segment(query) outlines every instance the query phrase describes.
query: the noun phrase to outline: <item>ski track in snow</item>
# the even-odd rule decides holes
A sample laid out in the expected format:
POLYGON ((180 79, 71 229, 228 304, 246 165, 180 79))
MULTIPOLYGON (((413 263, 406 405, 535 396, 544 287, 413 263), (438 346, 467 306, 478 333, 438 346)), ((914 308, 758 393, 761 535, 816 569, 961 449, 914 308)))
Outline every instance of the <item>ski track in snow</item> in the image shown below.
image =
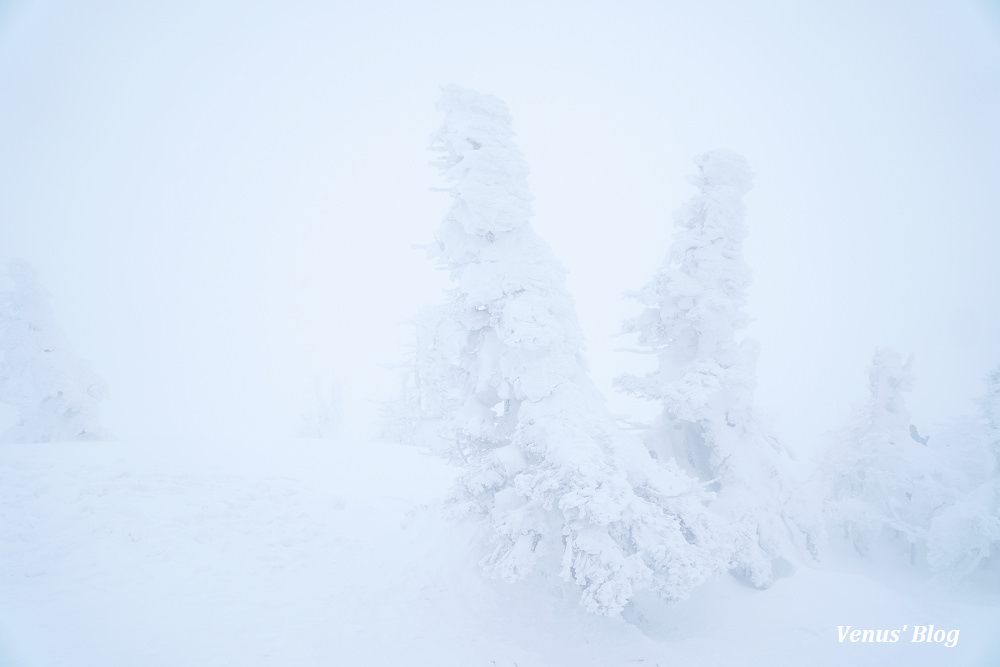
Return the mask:
POLYGON ((503 667, 721 665, 986 665, 1000 663, 1000 605, 981 606, 900 593, 863 577, 805 567, 767 591, 755 591, 725 579, 707 584, 689 601, 673 607, 640 598, 626 614, 628 621, 590 616, 577 607, 572 587, 534 581, 516 585, 499 584, 477 575, 473 527, 450 523, 432 504, 447 492, 454 472, 445 464, 410 447, 295 440, 237 446, 207 443, 169 448, 131 443, 69 443, 0 446, 0 666, 29 667, 224 665, 425 665, 503 667), (958 647, 909 643, 909 631, 898 644, 838 644, 837 624, 892 629, 906 623, 961 629, 958 647))

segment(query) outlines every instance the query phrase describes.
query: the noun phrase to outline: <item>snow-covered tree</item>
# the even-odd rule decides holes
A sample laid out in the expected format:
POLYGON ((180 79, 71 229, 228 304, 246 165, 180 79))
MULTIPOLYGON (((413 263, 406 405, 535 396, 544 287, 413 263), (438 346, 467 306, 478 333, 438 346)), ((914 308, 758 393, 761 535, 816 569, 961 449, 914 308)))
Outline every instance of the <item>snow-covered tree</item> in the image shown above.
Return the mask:
POLYGON ((459 322, 449 316, 449 308, 441 304, 433 304, 425 307, 410 323, 414 328, 415 345, 409 360, 404 366, 399 394, 395 399, 383 403, 381 411, 381 436, 390 441, 427 447, 453 457, 461 455, 454 442, 453 422, 450 417, 464 403, 463 392, 464 377, 460 369, 449 362, 460 354, 467 332, 459 322))
POLYGON ((582 604, 593 613, 618 614, 636 591, 650 588, 669 600, 680 599, 707 577, 727 566, 728 528, 704 508, 704 489, 673 466, 658 466, 643 446, 617 428, 588 376, 574 305, 565 287, 565 272, 528 222, 532 214, 526 164, 514 142, 507 106, 496 98, 457 87, 446 87, 438 108, 446 114, 443 126, 432 138, 432 148, 442 154, 436 164, 449 185, 452 205, 437 231, 428 252, 455 281, 446 303, 431 312, 418 352, 421 389, 419 395, 439 434, 450 442, 454 456, 467 467, 452 498, 457 512, 482 519, 491 544, 483 566, 506 579, 557 573, 582 588, 582 604))
POLYGON ((416 444, 415 432, 420 420, 418 398, 413 375, 410 368, 405 368, 400 375, 400 387, 398 393, 389 399, 380 401, 378 406, 377 429, 377 438, 388 442, 411 445, 416 444))
POLYGON ((10 262, 6 277, 11 287, 0 295, 0 401, 14 407, 19 414, 17 423, 0 435, 0 442, 40 442, 96 439, 102 436, 96 407, 103 394, 103 385, 87 366, 74 355, 63 332, 55 322, 46 292, 39 283, 34 269, 24 262, 10 262))
POLYGON ((987 389, 981 401, 981 412, 988 449, 993 454, 995 462, 995 474, 1000 476, 1000 366, 996 366, 989 374, 986 381, 987 389))
POLYGON ((913 389, 912 359, 904 362, 898 352, 880 348, 876 352, 869 371, 870 396, 857 415, 852 426, 845 430, 833 445, 825 466, 829 477, 830 493, 827 508, 828 516, 833 525, 832 536, 841 536, 860 554, 877 560, 908 559, 911 564, 920 564, 926 545, 928 529, 934 514, 955 501, 955 489, 945 482, 949 470, 941 465, 940 450, 916 429, 906 406, 905 394, 913 389))
POLYGON ((870 398, 859 410, 853 425, 840 433, 824 462, 828 498, 826 508, 831 537, 839 538, 867 560, 893 567, 906 563, 941 580, 955 582, 967 579, 979 586, 1000 587, 1000 483, 996 446, 998 423, 997 401, 1000 394, 1000 372, 991 373, 978 416, 957 418, 937 428, 932 438, 914 425, 904 399, 913 386, 911 363, 892 350, 878 349, 869 372, 870 398))
POLYGON ((939 509, 931 519, 927 534, 927 561, 931 571, 935 576, 948 581, 957 581, 978 576, 995 587, 1000 586, 1000 483, 994 478, 969 492, 961 495, 958 500, 939 509))
POLYGON ((987 391, 981 400, 978 418, 960 422, 966 428, 955 428, 956 433, 950 439, 949 463, 958 462, 951 476, 958 496, 955 502, 937 511, 930 523, 927 540, 927 558, 931 571, 938 577, 949 580, 974 579, 979 586, 985 584, 1000 588, 1000 366, 987 375, 987 391))
POLYGON ((632 295, 645 307, 640 314, 624 323, 623 332, 638 334, 638 344, 656 355, 657 367, 643 377, 629 375, 618 379, 618 387, 631 395, 659 402, 663 411, 646 436, 647 445, 661 462, 675 458, 689 472, 718 492, 712 507, 725 515, 738 531, 734 570, 756 586, 769 586, 778 569, 787 568, 796 536, 805 539, 811 534, 789 529, 789 519, 785 508, 789 486, 789 456, 780 444, 763 431, 753 407, 757 342, 739 335, 747 323, 744 307, 751 274, 742 257, 742 244, 747 234, 743 198, 752 186, 752 173, 741 155, 719 149, 695 158, 699 173, 688 178, 700 192, 674 216, 675 236, 668 253, 651 282, 632 295))
POLYGON ((313 400, 311 408, 300 415, 299 422, 296 431, 296 437, 328 439, 335 438, 339 433, 342 417, 342 410, 340 393, 335 383, 325 384, 320 376, 314 376, 312 380, 313 400))

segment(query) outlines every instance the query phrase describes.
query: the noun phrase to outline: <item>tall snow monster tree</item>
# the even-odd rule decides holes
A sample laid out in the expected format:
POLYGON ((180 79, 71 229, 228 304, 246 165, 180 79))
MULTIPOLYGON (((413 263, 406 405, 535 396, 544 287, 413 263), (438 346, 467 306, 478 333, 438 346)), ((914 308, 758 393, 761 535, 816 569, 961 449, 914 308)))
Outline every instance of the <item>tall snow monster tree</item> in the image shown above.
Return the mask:
POLYGON ((41 442, 97 439, 102 435, 96 406, 103 393, 103 385, 86 364, 74 355, 62 330, 55 322, 46 291, 40 284, 33 268, 25 263, 17 261, 9 263, 5 278, 11 287, 0 294, 0 400, 18 411, 18 421, 0 435, 0 442, 41 442))
POLYGON ((422 397, 430 405, 438 433, 465 467, 452 499, 457 514, 479 518, 488 542, 483 568, 507 580, 558 575, 580 588, 582 605, 594 614, 617 615, 638 590, 653 590, 666 600, 682 599, 699 583, 728 566, 729 528, 704 508, 705 490, 676 468, 659 466, 638 441, 623 433, 615 424, 587 373, 581 333, 565 283, 565 272, 529 223, 532 213, 526 164, 513 139, 511 119, 504 103, 497 98, 450 85, 437 106, 445 115, 444 125, 432 137, 432 148, 441 154, 435 164, 448 184, 453 203, 427 251, 455 282, 446 302, 424 313, 417 365, 424 371, 422 397))
POLYGON ((733 573, 757 587, 768 587, 775 577, 789 570, 797 542, 814 551, 813 531, 789 526, 819 524, 805 515, 792 519, 788 512, 790 461, 787 451, 763 430, 753 407, 757 342, 739 335, 748 322, 743 310, 751 274, 742 257, 742 244, 747 234, 743 198, 752 186, 752 174, 744 159, 733 152, 718 150, 696 157, 697 173, 688 179, 700 192, 674 215, 674 242, 652 280, 632 296, 645 308, 623 324, 623 334, 637 334, 639 347, 657 356, 657 366, 644 376, 627 375, 617 379, 618 388, 631 395, 660 403, 661 413, 646 433, 646 444, 661 462, 675 461, 717 493, 712 505, 737 530, 733 573))

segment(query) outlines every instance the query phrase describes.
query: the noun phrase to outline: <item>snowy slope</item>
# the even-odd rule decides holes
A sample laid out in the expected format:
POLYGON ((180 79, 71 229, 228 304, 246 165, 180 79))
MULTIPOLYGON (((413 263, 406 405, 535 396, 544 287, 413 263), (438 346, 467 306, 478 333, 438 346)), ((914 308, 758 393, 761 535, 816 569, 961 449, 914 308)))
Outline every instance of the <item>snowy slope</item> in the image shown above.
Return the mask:
POLYGON ((938 600, 923 593, 903 594, 863 577, 804 567, 766 592, 751 590, 725 578, 700 589, 692 600, 672 608, 643 599, 625 614, 629 621, 590 616, 577 606, 572 590, 539 582, 509 585, 480 578, 469 550, 475 528, 448 523, 432 504, 445 493, 455 473, 443 463, 414 449, 386 444, 293 440, 280 442, 194 443, 164 447, 147 443, 64 443, 0 447, 0 666, 350 665, 492 667, 686 665, 1000 665, 1000 600, 989 604, 938 600), (838 624, 864 628, 899 628, 923 623, 961 631, 957 647, 909 643, 909 629, 896 644, 838 643, 838 624))

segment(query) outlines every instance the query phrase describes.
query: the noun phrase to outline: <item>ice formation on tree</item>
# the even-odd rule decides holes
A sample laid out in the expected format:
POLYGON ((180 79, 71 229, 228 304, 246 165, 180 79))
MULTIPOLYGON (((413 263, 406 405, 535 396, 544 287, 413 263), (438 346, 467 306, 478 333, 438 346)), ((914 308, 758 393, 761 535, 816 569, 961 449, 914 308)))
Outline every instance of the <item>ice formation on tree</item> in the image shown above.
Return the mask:
POLYGON ((98 439, 101 435, 97 406, 103 394, 103 385, 90 369, 73 354, 63 332, 54 321, 47 294, 39 283, 34 269, 23 262, 11 262, 6 273, 11 288, 0 295, 0 401, 14 407, 19 413, 18 422, 0 435, 0 442, 39 442, 98 439))
POLYGON ((618 614, 636 591, 650 588, 666 599, 679 599, 712 574, 727 566, 728 528, 705 509, 703 489, 673 466, 658 466, 643 446, 617 428, 587 374, 582 337, 561 267, 528 222, 532 213, 526 165, 515 143, 507 106, 496 98, 457 87, 446 87, 438 108, 446 114, 443 126, 432 138, 432 147, 442 155, 436 164, 449 184, 453 204, 436 232, 428 253, 449 271, 455 285, 444 304, 426 311, 418 321, 417 367, 422 414, 466 468, 453 499, 458 512, 481 517, 492 542, 483 566, 507 579, 556 573, 582 588, 582 605, 596 614, 618 614))
POLYGON ((699 173, 688 178, 700 192, 674 216, 675 236, 667 255, 651 282, 633 295, 644 307, 642 313, 624 323, 623 332, 638 334, 639 345, 657 354, 657 368, 643 377, 628 375, 618 379, 619 388, 632 395, 660 402, 663 412, 647 434, 647 445, 662 463, 675 458, 688 471, 718 491, 712 507, 728 518, 738 531, 734 570, 756 586, 768 586, 774 578, 776 566, 787 567, 794 536, 805 538, 801 531, 789 529, 785 506, 788 492, 788 453, 761 429, 753 407, 757 345, 752 339, 738 337, 748 320, 743 310, 751 274, 742 257, 742 244, 746 234, 743 197, 752 186, 752 173, 741 155, 719 149, 695 158, 699 173))

